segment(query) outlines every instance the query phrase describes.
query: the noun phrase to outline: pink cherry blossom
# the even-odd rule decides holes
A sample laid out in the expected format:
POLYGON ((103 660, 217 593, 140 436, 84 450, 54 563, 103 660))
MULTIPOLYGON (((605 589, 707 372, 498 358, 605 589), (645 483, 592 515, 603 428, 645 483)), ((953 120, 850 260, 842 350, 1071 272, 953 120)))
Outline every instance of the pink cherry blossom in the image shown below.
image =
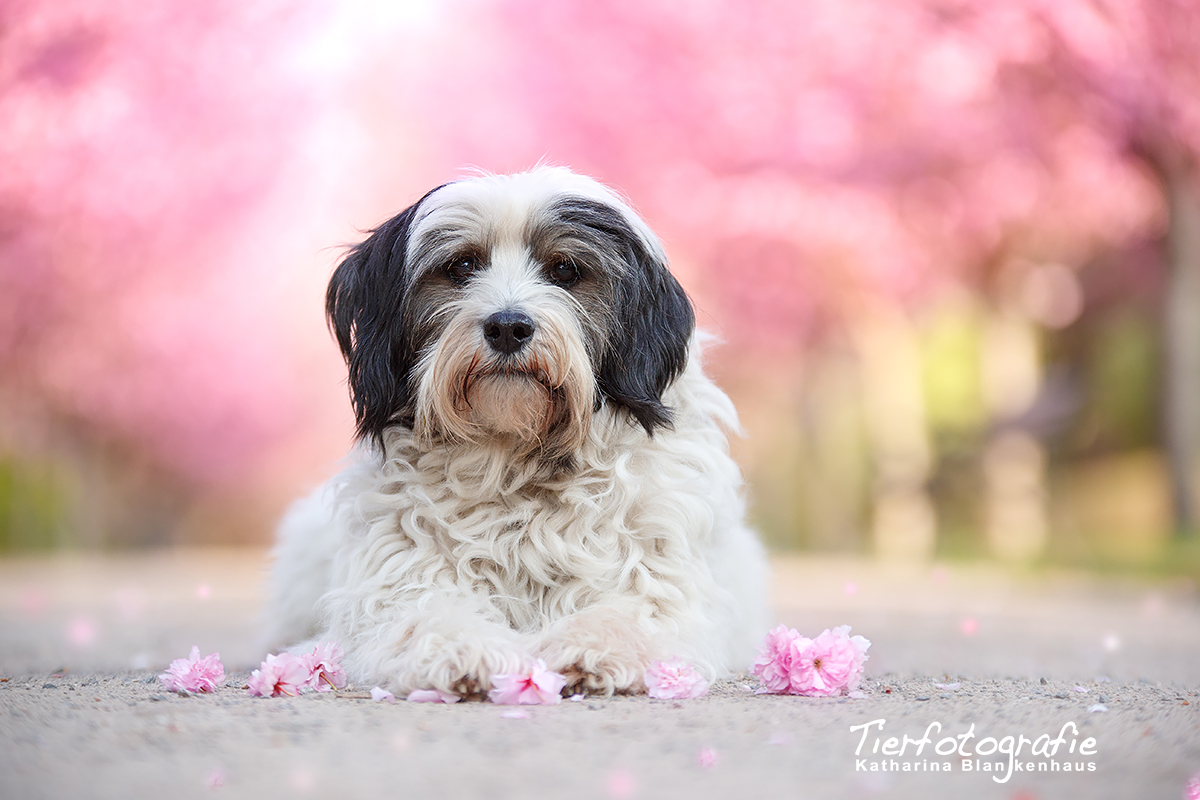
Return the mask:
POLYGON ((782 624, 768 633, 751 670, 752 674, 760 677, 760 692, 769 693, 784 693, 789 690, 791 669, 794 661, 811 641, 803 637, 795 630, 782 624))
POLYGON ((811 642, 792 663, 789 675, 789 693, 810 696, 830 696, 842 694, 843 690, 856 688, 861 674, 863 657, 847 634, 848 626, 838 629, 825 631, 811 642))
POLYGON ((487 697, 494 703, 511 705, 520 704, 556 704, 561 702, 561 691, 566 684, 565 677, 548 669, 544 661, 538 659, 526 672, 492 676, 492 687, 487 697))
POLYGON ((677 658, 670 661, 654 661, 646 671, 644 680, 651 698, 660 699, 695 699, 707 693, 710 684, 695 669, 692 665, 677 658))
POLYGON ((410 692, 406 698, 406 702, 427 703, 439 703, 452 704, 457 702, 461 699, 458 695, 441 691, 436 689, 419 689, 410 692))
POLYGON ((251 695, 267 697, 284 696, 297 696, 301 689, 307 687, 311 678, 311 670, 306 658, 289 653, 282 653, 275 655, 268 655, 258 670, 254 670, 249 681, 248 690, 251 695))
POLYGON ((499 714, 500 718, 519 720, 531 719, 529 712, 514 709, 512 710, 507 710, 503 711, 499 714))
POLYGON ((697 757, 697 760, 700 766, 707 769, 716 766, 719 759, 719 755, 717 751, 711 748, 705 747, 700 750, 697 757))
POLYGON ((198 646, 192 646, 189 658, 182 658, 172 661, 166 671, 159 676, 160 681, 166 689, 182 693, 201 692, 212 692, 225 678, 224 668, 218 652, 202 658, 200 658, 198 646))
POLYGON ((346 672, 339 663, 345 652, 335 643, 323 643, 317 645, 311 654, 302 656, 311 673, 306 686, 324 693, 332 688, 342 688, 346 686, 347 680, 346 672))
POLYGON ((870 642, 862 636, 849 636, 850 626, 843 626, 825 631, 815 639, 809 640, 793 630, 781 625, 768 634, 752 670, 760 679, 760 693, 785 693, 812 696, 832 696, 857 690, 862 674, 870 642))

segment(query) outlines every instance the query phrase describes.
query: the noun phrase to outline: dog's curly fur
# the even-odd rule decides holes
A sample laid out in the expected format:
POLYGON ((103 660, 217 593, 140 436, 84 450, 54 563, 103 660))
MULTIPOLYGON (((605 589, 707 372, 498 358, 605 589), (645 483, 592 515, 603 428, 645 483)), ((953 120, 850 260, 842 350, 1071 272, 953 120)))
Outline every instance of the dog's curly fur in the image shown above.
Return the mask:
POLYGON ((738 429, 734 406, 704 373, 690 303, 668 270, 661 244, 641 219, 610 189, 565 169, 542 167, 513 176, 480 175, 438 187, 354 248, 333 275, 328 295, 328 315, 348 363, 360 441, 351 467, 290 511, 280 527, 269 612, 274 643, 300 645, 317 638, 340 641, 352 679, 405 692, 428 687, 470 696, 487 690, 492 675, 519 672, 537 658, 568 677, 569 691, 639 691, 651 660, 682 656, 710 680, 747 666, 765 624, 766 558, 744 519, 740 472, 728 453, 726 433, 738 429))

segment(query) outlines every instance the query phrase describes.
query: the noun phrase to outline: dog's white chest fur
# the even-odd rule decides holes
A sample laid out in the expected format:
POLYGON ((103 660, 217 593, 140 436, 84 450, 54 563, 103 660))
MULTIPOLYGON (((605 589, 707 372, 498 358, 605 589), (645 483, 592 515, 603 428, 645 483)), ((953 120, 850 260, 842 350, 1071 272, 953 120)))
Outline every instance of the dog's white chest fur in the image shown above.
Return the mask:
POLYGON ((278 644, 330 638, 343 645, 352 678, 405 691, 427 687, 469 695, 487 690, 491 675, 521 671, 537 658, 567 676, 572 690, 638 691, 649 662, 679 656, 711 678, 747 667, 765 620, 765 558, 755 536, 744 526, 740 474, 727 452, 726 433, 738 427, 727 397, 703 373, 687 301, 666 270, 656 239, 614 196, 571 173, 540 171, 495 182, 477 178, 427 209, 411 208, 388 240, 386 258, 364 244, 339 269, 330 290, 330 313, 348 360, 360 431, 376 443, 359 449, 357 462, 321 491, 296 505, 281 526, 270 613, 278 644))

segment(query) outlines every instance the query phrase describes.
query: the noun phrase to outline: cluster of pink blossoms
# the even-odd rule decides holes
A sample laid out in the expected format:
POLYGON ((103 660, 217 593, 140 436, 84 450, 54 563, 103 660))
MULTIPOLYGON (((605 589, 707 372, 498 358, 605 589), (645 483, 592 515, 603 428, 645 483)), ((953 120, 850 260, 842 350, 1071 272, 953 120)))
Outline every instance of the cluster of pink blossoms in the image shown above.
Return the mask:
POLYGON ((344 687, 347 682, 347 674, 339 663, 344 654, 340 647, 333 643, 321 643, 309 654, 284 653, 267 656, 258 669, 254 670, 248 684, 248 690, 251 695, 267 697, 282 696, 295 696, 309 690, 322 692, 344 687))
POLYGON ((513 705, 556 704, 561 702, 561 692, 566 683, 566 677, 556 672, 550 671, 544 661, 539 658, 526 672, 492 676, 492 687, 488 694, 488 699, 497 704, 513 705))
POLYGON ((760 693, 787 694, 824 697, 838 695, 856 690, 861 679, 870 642, 862 636, 849 636, 850 626, 846 625, 825 631, 814 639, 803 637, 795 630, 781 625, 768 633, 751 671, 760 678, 760 693))
POLYGON ((218 652, 202 658, 200 658, 198 646, 193 646, 189 658, 182 658, 173 660, 166 671, 159 676, 159 680, 167 690, 185 693, 213 692, 225 677, 224 668, 218 652))

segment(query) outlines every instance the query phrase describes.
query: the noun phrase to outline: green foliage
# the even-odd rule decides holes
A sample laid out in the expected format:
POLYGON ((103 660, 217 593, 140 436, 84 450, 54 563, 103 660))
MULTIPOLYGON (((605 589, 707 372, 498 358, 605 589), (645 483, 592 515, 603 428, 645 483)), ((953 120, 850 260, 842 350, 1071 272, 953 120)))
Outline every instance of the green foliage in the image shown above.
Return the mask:
POLYGON ((969 308, 949 308, 941 311, 931 320, 922 337, 922 381, 929 424, 934 432, 956 438, 976 434, 987 419, 982 397, 980 373, 980 332, 978 315, 972 314, 969 308))
POLYGON ((1156 442, 1157 395, 1156 388, 1159 384, 1159 350, 1155 327, 1152 321, 1136 314, 1127 313, 1115 317, 1099 330, 1088 363, 1089 401, 1089 420, 1104 443, 1112 447, 1127 448, 1147 445, 1156 442))
POLYGON ((61 544, 65 519, 69 501, 67 488, 53 464, 43 461, 27 460, 8 454, 0 456, 0 552, 10 552, 45 549, 61 544))

